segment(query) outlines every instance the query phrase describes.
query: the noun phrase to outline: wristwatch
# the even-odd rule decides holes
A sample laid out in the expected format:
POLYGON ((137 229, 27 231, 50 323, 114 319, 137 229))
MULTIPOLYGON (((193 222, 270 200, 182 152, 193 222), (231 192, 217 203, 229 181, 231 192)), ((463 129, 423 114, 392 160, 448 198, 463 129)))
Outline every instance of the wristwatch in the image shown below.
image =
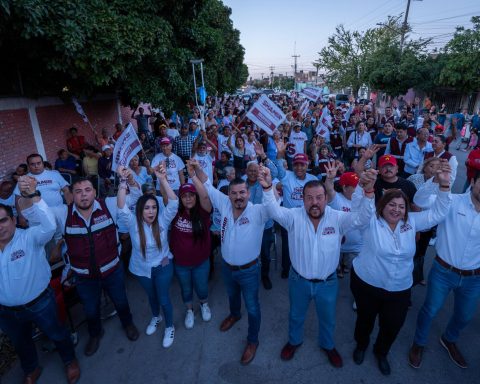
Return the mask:
POLYGON ((22 194, 22 197, 31 199, 32 198, 36 197, 36 196, 40 197, 41 196, 41 192, 38 190, 35 191, 35 192, 31 194, 25 195, 22 194))

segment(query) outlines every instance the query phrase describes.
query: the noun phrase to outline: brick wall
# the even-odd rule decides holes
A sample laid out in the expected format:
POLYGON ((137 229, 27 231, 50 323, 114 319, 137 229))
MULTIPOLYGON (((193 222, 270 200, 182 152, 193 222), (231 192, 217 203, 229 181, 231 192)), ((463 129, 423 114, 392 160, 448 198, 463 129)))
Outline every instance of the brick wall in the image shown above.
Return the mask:
POLYGON ((28 110, 24 108, 25 109, 7 110, 0 111, 0 177, 14 171, 19 164, 25 162, 27 155, 37 151, 32 131, 28 110))

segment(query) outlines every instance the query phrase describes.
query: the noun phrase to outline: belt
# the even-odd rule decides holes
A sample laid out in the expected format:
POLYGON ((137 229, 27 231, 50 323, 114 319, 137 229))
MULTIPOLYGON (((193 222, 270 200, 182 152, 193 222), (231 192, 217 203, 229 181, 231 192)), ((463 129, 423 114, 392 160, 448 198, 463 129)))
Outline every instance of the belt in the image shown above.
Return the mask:
POLYGON ((0 309, 5 310, 17 311, 21 311, 27 309, 28 309, 37 303, 43 298, 50 292, 49 285, 41 294, 31 301, 23 305, 13 306, 5 306, 0 304, 0 309))
POLYGON ((324 282, 333 276, 336 272, 336 271, 331 274, 324 279, 308 279, 299 274, 293 267, 294 266, 291 266, 292 270, 301 278, 307 281, 314 283, 319 283, 324 282))
POLYGON ((443 260, 437 255, 436 254, 435 260, 443 267, 462 276, 471 276, 480 275, 480 268, 475 269, 471 270, 465 270, 459 269, 449 264, 443 260))
POLYGON ((258 263, 258 259, 255 259, 250 262, 246 264, 238 266, 231 265, 227 263, 226 263, 229 268, 234 271, 243 270, 247 269, 252 266, 258 263))

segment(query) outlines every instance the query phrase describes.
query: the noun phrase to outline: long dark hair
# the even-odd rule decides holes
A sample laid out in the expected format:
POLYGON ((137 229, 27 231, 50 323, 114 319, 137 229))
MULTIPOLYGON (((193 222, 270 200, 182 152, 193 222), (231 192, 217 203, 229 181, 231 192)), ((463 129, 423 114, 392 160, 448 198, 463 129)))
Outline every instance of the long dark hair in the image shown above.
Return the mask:
POLYGON ((139 232, 140 245, 143 256, 146 257, 146 240, 144 228, 143 223, 144 223, 143 214, 144 208, 147 202, 151 200, 155 202, 157 209, 157 213, 152 224, 152 233, 156 243, 159 250, 161 249, 160 228, 158 221, 158 217, 159 211, 158 202, 155 196, 149 195, 142 195, 138 200, 136 205, 135 212, 138 230, 139 232))
POLYGON ((191 209, 187 209, 183 204, 181 197, 179 199, 179 208, 178 212, 181 213, 188 212, 190 216, 190 219, 192 223, 192 231, 195 244, 198 240, 202 240, 207 237, 205 235, 205 231, 209 229, 207 227, 206 229, 199 211, 201 210, 200 199, 198 193, 195 193, 196 198, 195 205, 191 209))

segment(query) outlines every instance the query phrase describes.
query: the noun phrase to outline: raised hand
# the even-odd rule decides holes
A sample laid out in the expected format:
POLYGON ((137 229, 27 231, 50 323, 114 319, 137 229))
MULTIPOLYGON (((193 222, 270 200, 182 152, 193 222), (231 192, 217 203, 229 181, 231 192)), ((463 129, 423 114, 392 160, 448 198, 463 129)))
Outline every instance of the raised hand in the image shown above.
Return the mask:
POLYGON ((440 159, 440 165, 436 172, 436 175, 434 181, 438 182, 440 186, 450 186, 451 169, 450 165, 446 159, 440 159))
POLYGON ((191 159, 186 161, 187 172, 190 178, 193 178, 196 174, 195 167, 193 163, 192 165, 192 161, 196 161, 193 159, 191 159))
POLYGON ((158 179, 162 182, 167 180, 167 175, 166 168, 163 162, 156 167, 154 169, 155 174, 158 179))
POLYGON ((326 175, 326 178, 332 180, 336 177, 339 167, 334 160, 330 161, 326 161, 328 162, 325 164, 326 175))
POLYGON ((380 147, 377 145, 375 144, 365 150, 363 157, 364 157, 367 159, 372 159, 375 154, 380 150, 380 147))
POLYGON ((117 173, 120 179, 125 179, 128 177, 127 170, 128 172, 128 168, 126 166, 120 165, 117 168, 117 173))
POLYGON ((151 165, 149 160, 147 159, 145 159, 143 163, 146 168, 150 168, 150 164, 151 165))
POLYGON ((377 179, 378 173, 378 171, 374 169, 370 169, 365 171, 360 175, 360 179, 359 183, 362 188, 367 191, 371 191, 374 189, 374 185, 377 179))
POLYGON ((282 140, 277 140, 279 141, 275 141, 275 144, 278 152, 280 153, 284 153, 286 150, 286 145, 284 141, 282 140))
POLYGON ((264 188, 268 188, 272 186, 272 181, 271 174, 269 168, 262 165, 260 165, 259 168, 258 175, 258 179, 257 179, 260 185, 264 188))
POLYGON ((18 179, 18 184, 19 190, 22 195, 29 195, 35 192, 36 191, 37 181, 34 177, 26 175, 24 176, 20 176, 18 179))
POLYGON ((263 146, 260 142, 256 141, 255 140, 254 145, 255 153, 260 157, 263 159, 264 156, 265 158, 265 154, 263 146))

